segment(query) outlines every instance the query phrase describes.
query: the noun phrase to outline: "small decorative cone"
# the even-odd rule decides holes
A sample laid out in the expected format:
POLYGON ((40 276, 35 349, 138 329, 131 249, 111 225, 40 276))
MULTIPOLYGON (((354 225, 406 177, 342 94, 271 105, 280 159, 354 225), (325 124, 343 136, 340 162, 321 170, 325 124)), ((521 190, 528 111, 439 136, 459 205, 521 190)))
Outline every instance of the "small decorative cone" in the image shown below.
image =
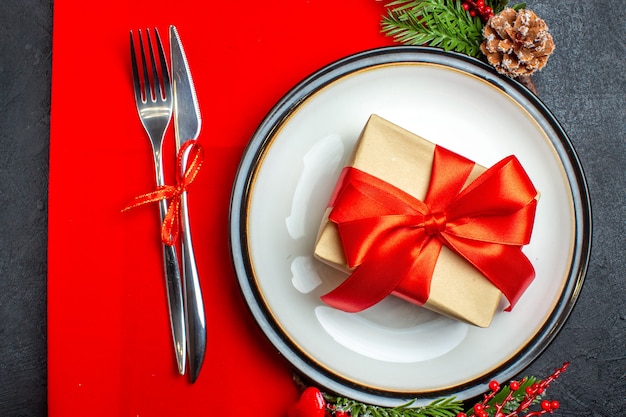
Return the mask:
POLYGON ((517 11, 511 8, 506 9, 489 19, 483 30, 484 40, 480 47, 490 63, 500 73, 514 78, 519 77, 519 81, 525 84, 535 92, 529 76, 546 65, 549 55, 554 51, 554 41, 548 30, 547 24, 532 11, 524 9, 517 11))

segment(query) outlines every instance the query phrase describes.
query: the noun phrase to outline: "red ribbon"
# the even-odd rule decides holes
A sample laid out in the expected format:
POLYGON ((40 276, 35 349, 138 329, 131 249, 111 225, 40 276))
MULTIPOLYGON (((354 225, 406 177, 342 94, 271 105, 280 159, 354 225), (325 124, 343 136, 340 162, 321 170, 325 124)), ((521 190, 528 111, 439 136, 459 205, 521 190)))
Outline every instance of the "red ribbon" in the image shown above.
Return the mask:
POLYGON ((162 223, 161 232, 161 239, 163 243, 172 246, 177 242, 180 229, 180 225, 181 195, 195 179, 201 167, 203 160, 203 148, 194 140, 185 142, 178 152, 177 159, 177 182, 175 186, 168 185, 160 186, 154 191, 135 197, 131 203, 121 211, 123 212, 142 205, 166 199, 170 201, 167 211, 162 223), (187 158, 188 162, 183 175, 183 160, 189 148, 189 154, 187 158))
POLYGON ((503 159, 463 188, 475 164, 471 161, 441 147, 436 147, 428 192, 423 202, 378 178, 351 167, 344 170, 331 204, 333 208, 328 218, 337 224, 349 268, 355 268, 349 277, 335 289, 322 297, 327 304, 348 312, 356 312, 368 308, 399 289, 410 288, 412 299, 422 305, 428 298, 432 276, 442 245, 466 259, 495 285, 507 298, 512 308, 535 277, 534 268, 520 248, 530 241, 536 206, 536 190, 518 160, 513 155, 503 159))

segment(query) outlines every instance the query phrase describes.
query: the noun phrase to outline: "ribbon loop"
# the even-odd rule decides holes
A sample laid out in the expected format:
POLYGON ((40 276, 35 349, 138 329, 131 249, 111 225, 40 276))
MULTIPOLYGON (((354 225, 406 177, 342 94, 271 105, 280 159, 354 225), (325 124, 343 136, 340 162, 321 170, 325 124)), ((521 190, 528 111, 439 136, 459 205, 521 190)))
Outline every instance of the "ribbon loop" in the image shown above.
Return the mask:
POLYGON ((507 157, 493 166, 464 188, 465 183, 475 163, 437 145, 435 150, 429 188, 423 202, 378 178, 352 167, 346 168, 342 174, 338 188, 332 198, 329 219, 336 223, 349 267, 355 270, 338 288, 321 297, 327 304, 348 311, 359 311, 369 307, 391 294, 402 283, 410 282, 414 293, 411 298, 422 304, 428 299, 431 279, 442 244, 470 262, 505 295, 512 307, 534 278, 534 269, 520 248, 529 242, 534 220, 537 193, 529 178, 515 157, 507 157))
POLYGON ((154 191, 135 197, 131 203, 122 210, 123 212, 142 205, 163 200, 170 200, 167 211, 163 219, 161 229, 161 239, 164 244, 171 246, 177 242, 180 231, 180 224, 181 196, 195 179, 203 163, 203 149, 195 139, 184 143, 181 147, 177 155, 176 173, 177 179, 177 183, 173 186, 167 185, 159 187, 154 191), (184 161, 187 161, 186 167, 183 166, 184 161))

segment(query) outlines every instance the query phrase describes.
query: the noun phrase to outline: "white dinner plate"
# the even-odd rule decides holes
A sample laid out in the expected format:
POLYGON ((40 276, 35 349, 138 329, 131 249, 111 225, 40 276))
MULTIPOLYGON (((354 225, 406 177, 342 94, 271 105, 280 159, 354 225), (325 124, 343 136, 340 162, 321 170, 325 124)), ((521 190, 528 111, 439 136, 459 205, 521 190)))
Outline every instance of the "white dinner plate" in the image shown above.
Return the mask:
POLYGON ((416 397, 421 404, 446 395, 466 399, 484 392, 490 379, 506 382, 533 361, 554 338, 569 315, 584 280, 590 250, 591 222, 587 188, 581 166, 565 133, 549 110, 529 91, 480 62, 466 56, 422 47, 390 47, 360 53, 329 65, 298 84, 272 109, 247 145, 233 188, 230 217, 231 255, 244 298, 264 333, 297 371, 325 389, 363 402, 392 406, 416 397), (486 167, 511 154, 518 157, 540 194, 531 243, 523 250, 536 268, 536 278, 512 312, 498 311, 489 327, 482 329, 446 318, 391 296, 363 313, 351 314, 329 308, 318 298, 336 286, 345 276, 313 259, 313 249, 319 225, 339 173, 346 162, 370 114, 376 114, 435 143, 467 157, 486 167))

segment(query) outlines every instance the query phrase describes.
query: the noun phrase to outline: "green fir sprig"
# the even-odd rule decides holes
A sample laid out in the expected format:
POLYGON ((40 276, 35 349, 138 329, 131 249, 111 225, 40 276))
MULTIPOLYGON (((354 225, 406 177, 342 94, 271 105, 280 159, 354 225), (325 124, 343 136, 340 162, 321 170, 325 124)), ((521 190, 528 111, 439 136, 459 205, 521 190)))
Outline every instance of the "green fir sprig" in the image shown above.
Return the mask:
MULTIPOLYGON (((472 16, 464 9, 460 0, 395 0, 385 5, 389 12, 382 17, 381 26, 382 32, 401 43, 409 45, 427 45, 441 48, 446 51, 454 51, 478 58, 482 57, 480 46, 483 40, 482 31, 484 24, 479 16, 472 16)), ((489 5, 496 14, 502 11, 508 4, 508 0, 486 0, 485 4, 489 5)), ((524 8, 526 4, 519 4, 512 7, 516 9, 524 8)))
POLYGON ((324 395, 328 401, 334 404, 334 412, 336 416, 341 412, 346 413, 352 417, 363 417, 367 416, 376 417, 454 417, 463 410, 463 403, 453 397, 439 399, 421 407, 413 407, 414 400, 402 405, 391 408, 377 406, 361 403, 357 401, 340 397, 332 397, 324 395))
POLYGON ((455 0, 397 0, 387 4, 388 14, 383 17, 381 24, 383 33, 394 38, 398 42, 410 45, 428 45, 441 48, 447 51, 455 51, 476 57, 480 56, 480 44, 482 40, 482 23, 478 17, 472 17, 462 8, 461 3, 455 0))

